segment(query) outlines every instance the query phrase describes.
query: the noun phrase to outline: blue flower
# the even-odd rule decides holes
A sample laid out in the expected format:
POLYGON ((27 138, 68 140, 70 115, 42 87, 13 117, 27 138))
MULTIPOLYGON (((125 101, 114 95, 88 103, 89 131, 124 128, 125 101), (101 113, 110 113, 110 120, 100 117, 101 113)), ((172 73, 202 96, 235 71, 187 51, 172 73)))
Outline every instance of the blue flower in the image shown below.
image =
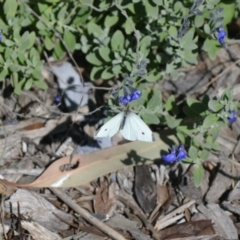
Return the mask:
POLYGON ((172 148, 169 154, 165 155, 162 156, 162 158, 165 162, 170 163, 172 163, 176 161, 177 160, 176 151, 176 147, 172 147, 172 148))
POLYGON ((119 102, 126 105, 127 104, 131 102, 132 101, 136 100, 141 97, 141 93, 142 94, 140 90, 136 89, 133 89, 131 93, 129 94, 127 94, 123 96, 119 96, 119 102))
POLYGON ((182 145, 178 148, 177 159, 179 161, 180 161, 186 158, 187 156, 187 154, 183 145, 182 145))
POLYGON ((225 38, 227 34, 224 30, 223 26, 220 26, 217 30, 218 34, 217 38, 219 43, 222 45, 225 45, 224 38, 225 38))
POLYGON ((180 161, 186 158, 187 156, 187 154, 183 145, 182 145, 178 147, 175 146, 171 148, 173 149, 171 149, 169 154, 165 155, 162 156, 162 158, 165 162, 170 163, 177 162, 175 161, 180 161))
POLYGON ((141 93, 142 94, 140 90, 137 89, 131 93, 131 101, 136 100, 141 97, 141 93))
POLYGON ((61 101, 61 96, 60 95, 56 95, 54 98, 54 101, 56 105, 59 105, 61 101))
POLYGON ((131 101, 131 94, 127 94, 123 96, 119 96, 119 102, 126 105, 127 104, 131 101))
POLYGON ((228 122, 231 124, 237 120, 237 117, 235 111, 229 111, 230 115, 230 117, 228 117, 228 122))

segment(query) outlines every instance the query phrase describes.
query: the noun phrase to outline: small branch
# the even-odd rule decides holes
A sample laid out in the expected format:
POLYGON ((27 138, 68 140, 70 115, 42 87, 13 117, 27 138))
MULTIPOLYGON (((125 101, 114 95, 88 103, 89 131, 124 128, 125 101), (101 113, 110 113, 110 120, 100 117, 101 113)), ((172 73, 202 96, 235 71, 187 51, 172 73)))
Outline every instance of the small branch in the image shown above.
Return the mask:
POLYGON ((61 190, 56 188, 51 188, 51 191, 59 198, 82 217, 87 221, 109 236, 111 237, 115 240, 125 240, 125 238, 120 234, 119 233, 108 226, 94 217, 88 212, 77 204, 61 190))
POLYGON ((130 202, 128 201, 130 200, 126 199, 122 196, 119 196, 118 194, 117 199, 127 206, 133 210, 135 214, 139 217, 146 227, 148 229, 151 231, 153 237, 158 240, 160 239, 160 237, 156 230, 153 227, 148 221, 147 219, 138 208, 138 206, 136 206, 130 202))

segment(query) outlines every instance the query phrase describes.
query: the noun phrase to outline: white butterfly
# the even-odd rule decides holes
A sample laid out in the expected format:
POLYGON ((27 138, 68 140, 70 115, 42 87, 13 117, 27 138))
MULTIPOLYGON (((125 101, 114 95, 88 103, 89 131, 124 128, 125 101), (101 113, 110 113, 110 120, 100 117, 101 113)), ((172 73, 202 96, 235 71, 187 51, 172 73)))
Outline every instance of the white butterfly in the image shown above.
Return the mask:
POLYGON ((125 139, 126 139, 130 141, 135 141, 136 140, 148 142, 153 142, 154 140, 153 134, 152 132, 139 116, 132 112, 130 112, 124 111, 126 112, 121 112, 115 116, 102 126, 98 131, 95 136, 95 138, 110 137, 114 136, 119 130, 121 134, 125 139))

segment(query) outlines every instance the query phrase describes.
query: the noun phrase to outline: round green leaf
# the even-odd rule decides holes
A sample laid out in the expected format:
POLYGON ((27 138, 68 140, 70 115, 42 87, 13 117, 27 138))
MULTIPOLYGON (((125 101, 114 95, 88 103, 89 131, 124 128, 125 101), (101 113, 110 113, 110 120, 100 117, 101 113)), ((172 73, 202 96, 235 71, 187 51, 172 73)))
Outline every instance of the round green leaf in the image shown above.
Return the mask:
POLYGON ((65 29, 63 37, 64 41, 66 45, 69 50, 70 51, 74 51, 76 43, 76 40, 74 34, 69 31, 70 30, 65 29))
POLYGON ((110 49, 107 47, 102 47, 98 49, 99 53, 99 54, 104 61, 109 62, 111 61, 110 56, 109 58, 110 53, 110 49))
POLYGON ((223 106, 219 101, 215 100, 210 100, 208 104, 208 106, 213 112, 217 112, 221 110, 223 107, 223 106))
POLYGON ((194 174, 193 172, 194 180, 194 184, 196 188, 200 187, 203 180, 204 174, 204 170, 202 164, 198 163, 200 164, 195 164, 194 167, 194 174))
POLYGON ((123 33, 119 30, 117 30, 113 35, 111 41, 111 48, 115 51, 120 51, 124 49, 124 37, 123 33))
POLYGON ((102 64, 102 63, 98 58, 96 55, 96 53, 90 53, 86 56, 86 60, 90 63, 96 66, 101 66, 102 64))
POLYGON ((192 145, 189 149, 188 153, 189 157, 193 160, 197 160, 198 158, 198 150, 193 146, 192 145))
POLYGON ((215 114, 211 114, 205 118, 202 126, 205 128, 208 128, 212 126, 213 124, 217 122, 218 118, 215 114))

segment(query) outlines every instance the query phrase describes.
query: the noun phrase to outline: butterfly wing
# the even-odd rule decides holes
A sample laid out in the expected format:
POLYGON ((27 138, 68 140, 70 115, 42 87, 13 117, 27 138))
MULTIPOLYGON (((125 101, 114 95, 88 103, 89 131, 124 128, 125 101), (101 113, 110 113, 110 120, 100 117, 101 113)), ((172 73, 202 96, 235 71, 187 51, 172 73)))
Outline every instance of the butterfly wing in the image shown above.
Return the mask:
POLYGON ((124 116, 124 112, 121 112, 112 118, 99 129, 95 136, 95 138, 111 137, 113 136, 119 131, 122 120, 123 122, 124 116))
POLYGON ((120 132, 125 139, 132 141, 139 140, 139 141, 152 142, 154 141, 154 139, 152 131, 150 129, 139 116, 132 112, 131 112, 127 114, 123 128, 123 129, 120 130, 120 132))

